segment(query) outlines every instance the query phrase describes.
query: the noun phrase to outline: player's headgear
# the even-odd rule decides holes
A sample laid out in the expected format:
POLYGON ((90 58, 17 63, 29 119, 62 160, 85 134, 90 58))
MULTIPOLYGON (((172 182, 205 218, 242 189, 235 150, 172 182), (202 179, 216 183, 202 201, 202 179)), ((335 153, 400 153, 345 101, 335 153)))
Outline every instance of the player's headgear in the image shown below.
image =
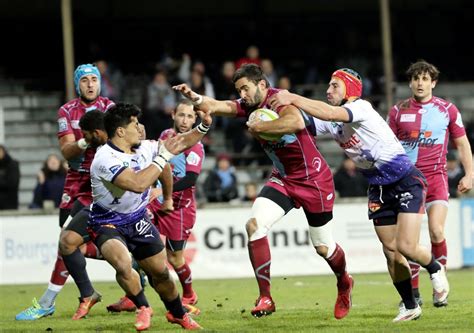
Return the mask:
POLYGON ((82 77, 89 75, 95 75, 98 79, 100 82, 101 78, 101 77, 100 73, 98 69, 95 65, 91 64, 82 64, 77 67, 74 73, 74 83, 77 94, 80 95, 80 91, 79 82, 82 77))
POLYGON ((361 97, 362 93, 362 80, 360 75, 355 71, 351 69, 347 68, 343 68, 335 71, 332 75, 332 77, 336 77, 342 80, 344 84, 345 88, 345 92, 344 99, 347 100, 351 97, 361 97))

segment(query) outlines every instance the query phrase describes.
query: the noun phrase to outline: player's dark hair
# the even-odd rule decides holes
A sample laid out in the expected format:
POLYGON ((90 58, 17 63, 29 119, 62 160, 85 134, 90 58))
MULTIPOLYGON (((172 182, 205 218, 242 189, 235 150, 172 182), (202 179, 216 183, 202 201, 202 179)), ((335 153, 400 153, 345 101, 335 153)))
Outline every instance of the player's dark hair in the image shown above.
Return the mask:
POLYGON ((139 107, 133 104, 123 103, 117 103, 114 107, 110 108, 106 113, 104 117, 104 121, 105 129, 109 138, 113 138, 118 127, 125 127, 132 122, 131 117, 140 117, 141 111, 139 107))
POLYGON ((81 129, 86 131, 103 130, 105 131, 104 120, 104 112, 98 110, 95 110, 87 112, 80 118, 79 125, 81 129))
POLYGON ((178 103, 176 107, 176 111, 180 105, 191 106, 193 106, 193 104, 191 100, 187 99, 181 99, 178 103))
POLYGON ((263 72, 260 66, 253 64, 246 64, 242 66, 234 73, 232 80, 233 83, 235 84, 238 80, 242 78, 246 78, 257 85, 259 81, 264 80, 266 84, 266 88, 267 87, 271 86, 267 78, 263 72))
POLYGON ((432 81, 437 81, 439 77, 440 72, 437 67, 433 65, 422 59, 421 59, 416 62, 411 64, 407 71, 406 70, 406 74, 408 81, 411 81, 415 76, 415 78, 419 75, 426 73, 430 75, 432 81))

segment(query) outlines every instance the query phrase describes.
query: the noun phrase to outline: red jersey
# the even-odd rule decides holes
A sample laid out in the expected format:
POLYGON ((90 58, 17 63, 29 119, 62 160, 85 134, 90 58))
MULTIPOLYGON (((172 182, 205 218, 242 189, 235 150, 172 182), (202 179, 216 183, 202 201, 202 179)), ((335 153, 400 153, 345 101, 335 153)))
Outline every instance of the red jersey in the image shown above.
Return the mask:
MULTIPOLYGON (((201 173, 202 165, 204 158, 204 148, 201 142, 198 143, 172 158, 169 162, 172 169, 174 183, 175 183, 185 176, 187 172, 192 172, 199 175, 201 173)), ((178 192, 173 192, 174 209, 185 207, 195 207, 195 186, 193 186, 178 192)), ((160 136, 160 139, 164 140, 171 136, 175 133, 173 129, 169 129, 162 132, 160 136)))
MULTIPOLYGON (((96 151, 96 148, 87 148, 83 154, 77 157, 68 160, 69 168, 67 174, 60 208, 67 209, 71 209, 75 200, 79 200, 84 206, 89 205, 92 201, 92 197, 89 170, 96 151)), ((83 137, 79 124, 80 119, 87 111, 98 110, 104 112, 111 108, 115 104, 107 98, 99 96, 93 104, 86 106, 82 104, 80 98, 73 99, 59 108, 58 113, 58 139, 69 134, 73 134, 76 142, 83 137)))
POLYGON ((445 169, 446 163, 446 155, 450 137, 454 138, 458 138, 466 134, 459 111, 455 105, 443 99, 434 96, 430 101, 423 103, 418 102, 413 98, 402 101, 391 108, 388 120, 389 125, 401 143, 410 159, 423 174, 428 174, 445 169))
MULTIPOLYGON (((330 174, 328 165, 317 148, 314 136, 315 132, 314 122, 312 122, 310 117, 303 112, 301 112, 306 125, 304 129, 296 133, 283 135, 279 141, 272 142, 259 139, 262 147, 273 163, 274 169, 273 173, 278 173, 282 178, 286 178, 294 180, 307 180, 330 174)), ((242 99, 236 100, 237 110, 237 117, 248 117, 250 113, 259 108, 264 108, 271 109, 268 103, 268 99, 279 91, 279 89, 269 88, 266 98, 260 105, 249 108, 242 99)), ((279 113, 281 109, 280 107, 276 112, 279 113)))

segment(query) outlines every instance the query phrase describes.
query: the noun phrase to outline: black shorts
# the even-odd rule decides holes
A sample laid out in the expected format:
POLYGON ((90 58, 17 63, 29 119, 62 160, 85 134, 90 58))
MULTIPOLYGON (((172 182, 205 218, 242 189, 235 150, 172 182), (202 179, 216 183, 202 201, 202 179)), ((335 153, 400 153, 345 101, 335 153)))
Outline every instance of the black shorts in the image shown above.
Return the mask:
POLYGON ((92 239, 99 249, 108 239, 117 239, 124 243, 133 255, 135 259, 140 260, 150 257, 160 252, 164 249, 164 245, 156 228, 145 215, 141 220, 135 223, 131 223, 126 225, 114 225, 110 224, 89 226, 88 231, 92 239))
POLYGON ((70 222, 66 225, 65 230, 69 230, 73 231, 77 233, 83 237, 84 242, 88 242, 90 240, 90 236, 87 230, 88 222, 90 211, 89 207, 85 207, 76 214, 74 216, 70 222))
POLYGON ((386 185, 370 185, 368 191, 368 213, 369 219, 374 220, 374 225, 379 220, 380 225, 384 225, 395 224, 398 213, 416 213, 423 214, 425 211, 425 204, 427 185, 426 180, 421 172, 414 167, 401 179, 394 183, 386 185))
POLYGON ((74 217, 74 216, 84 208, 84 206, 80 201, 76 200, 73 205, 71 209, 60 208, 59 213, 59 224, 60 228, 62 228, 69 217, 70 216, 74 217))

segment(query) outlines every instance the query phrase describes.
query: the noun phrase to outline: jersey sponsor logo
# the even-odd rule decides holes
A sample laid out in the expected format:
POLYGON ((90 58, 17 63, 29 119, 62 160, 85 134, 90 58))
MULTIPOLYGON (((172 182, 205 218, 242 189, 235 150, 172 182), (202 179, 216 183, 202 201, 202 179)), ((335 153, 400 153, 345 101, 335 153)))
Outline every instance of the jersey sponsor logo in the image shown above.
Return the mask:
POLYGON ((339 144, 343 149, 347 149, 352 147, 360 143, 361 142, 359 138, 355 135, 357 134, 353 134, 350 139, 346 142, 345 143, 341 143, 339 144))
POLYGON ((201 160, 200 156, 196 153, 195 152, 191 152, 187 157, 186 159, 186 163, 190 165, 197 166, 200 162, 201 160))
POLYGON ((61 132, 66 131, 68 128, 67 121, 65 117, 62 117, 58 119, 58 131, 61 132))
POLYGON ((400 122, 415 122, 416 120, 416 114, 402 114, 400 118, 400 122))
POLYGON ((67 193, 63 193, 63 194, 61 199, 62 203, 68 203, 71 199, 71 198, 67 193))
POLYGON ((312 161, 313 168, 314 166, 315 168, 316 169, 318 173, 319 172, 321 167, 322 162, 320 158, 319 157, 315 157, 312 161))
POLYGON ((327 197, 326 199, 329 200, 331 200, 333 197, 334 196, 333 193, 330 193, 327 197))
POLYGON ((426 109, 421 108, 421 109, 418 110, 418 114, 423 114, 429 111, 426 109))
POLYGON ((417 147, 430 148, 437 144, 438 138, 431 138, 432 134, 432 131, 422 131, 414 130, 409 133, 403 133, 400 137, 403 146, 409 148, 414 149, 417 147))
POLYGON ((112 174, 115 174, 120 168, 121 170, 121 165, 115 165, 109 168, 109 169, 112 174))
POLYGON ((149 222, 144 219, 141 219, 137 224, 136 222, 135 227, 140 236, 144 234, 151 229, 152 226, 150 222, 149 222))

